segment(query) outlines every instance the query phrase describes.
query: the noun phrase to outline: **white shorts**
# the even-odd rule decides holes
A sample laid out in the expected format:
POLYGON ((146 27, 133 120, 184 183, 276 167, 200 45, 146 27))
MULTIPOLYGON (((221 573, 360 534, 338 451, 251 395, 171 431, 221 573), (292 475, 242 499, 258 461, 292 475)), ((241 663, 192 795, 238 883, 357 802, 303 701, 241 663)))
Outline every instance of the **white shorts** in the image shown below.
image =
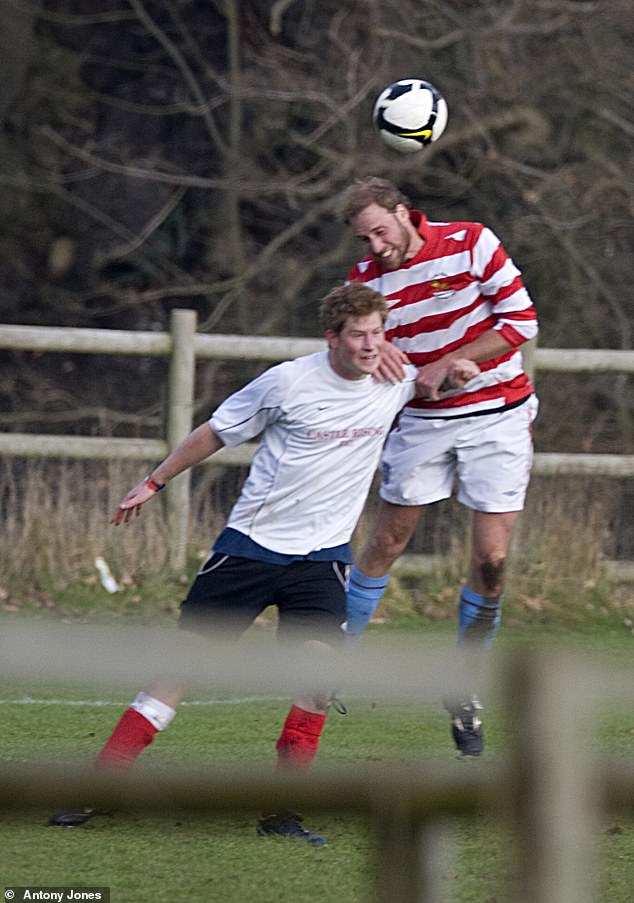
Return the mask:
POLYGON ((458 483, 457 500, 466 506, 477 511, 496 513, 522 510, 529 480, 533 454, 531 427, 538 411, 538 400, 533 394, 526 402, 515 408, 498 413, 451 419, 423 418, 406 410, 401 415, 398 427, 389 435, 383 454, 380 496, 387 502, 404 506, 424 505, 451 497, 455 477, 458 483))

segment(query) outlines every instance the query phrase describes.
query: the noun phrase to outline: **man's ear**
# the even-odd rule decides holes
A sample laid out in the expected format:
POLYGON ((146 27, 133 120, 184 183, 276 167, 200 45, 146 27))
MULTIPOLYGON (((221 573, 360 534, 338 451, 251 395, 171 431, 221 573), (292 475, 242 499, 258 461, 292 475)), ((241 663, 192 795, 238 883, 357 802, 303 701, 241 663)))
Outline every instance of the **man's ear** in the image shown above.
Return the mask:
POLYGON ((326 329, 324 335, 329 349, 335 348, 337 343, 336 342, 338 335, 335 331, 331 329, 326 329))
POLYGON ((394 212, 398 219, 402 224, 410 223, 410 216, 408 208, 402 203, 398 203, 394 211, 394 212))

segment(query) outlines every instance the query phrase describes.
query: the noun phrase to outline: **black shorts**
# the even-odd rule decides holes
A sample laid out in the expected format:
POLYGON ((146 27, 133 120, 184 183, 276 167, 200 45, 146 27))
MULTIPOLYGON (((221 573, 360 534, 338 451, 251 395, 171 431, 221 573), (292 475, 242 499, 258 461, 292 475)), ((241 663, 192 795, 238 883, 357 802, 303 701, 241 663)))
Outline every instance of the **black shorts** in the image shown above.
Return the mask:
POLYGON ((237 639, 267 606, 276 605, 279 612, 278 637, 321 640, 331 645, 340 643, 343 637, 341 626, 346 616, 345 579, 346 566, 343 562, 301 560, 284 566, 213 552, 197 575, 181 608, 179 626, 193 632, 211 634, 223 632, 222 636, 237 639))

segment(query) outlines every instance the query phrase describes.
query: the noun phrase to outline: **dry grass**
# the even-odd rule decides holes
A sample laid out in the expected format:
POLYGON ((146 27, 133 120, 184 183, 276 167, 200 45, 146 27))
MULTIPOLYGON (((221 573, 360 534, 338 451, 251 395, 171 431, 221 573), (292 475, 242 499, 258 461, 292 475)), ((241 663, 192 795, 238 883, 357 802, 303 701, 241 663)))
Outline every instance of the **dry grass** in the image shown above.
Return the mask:
MULTIPOLYGON (((99 586, 93 560, 98 555, 104 556, 126 593, 117 595, 116 605, 123 608, 141 605, 149 594, 155 603, 176 606, 186 578, 170 586, 167 563, 169 539, 161 496, 146 506, 141 517, 128 527, 113 528, 108 518, 123 495, 152 466, 137 463, 59 462, 32 459, 0 461, 0 605, 10 611, 30 605, 54 608, 61 597, 85 596, 82 607, 107 605, 107 596, 99 586)), ((534 480, 514 544, 507 595, 515 612, 544 617, 581 607, 586 611, 615 606, 628 618, 634 605, 630 587, 617 592, 607 588, 601 561, 614 556, 618 539, 621 495, 618 482, 597 478, 585 480, 564 477, 534 480)), ((453 501, 433 506, 424 514, 409 551, 446 555, 447 566, 432 578, 393 581, 381 613, 388 617, 414 612, 433 618, 455 617, 457 588, 465 576, 469 549, 469 519, 464 509, 453 501)), ((194 471, 190 536, 191 569, 205 556, 239 490, 245 472, 237 468, 201 467, 194 471)), ((373 522, 373 500, 354 537, 357 548, 362 544, 373 522)))
MULTIPOLYGON (((630 515, 623 503, 622 487, 618 481, 597 477, 585 479, 563 477, 533 478, 525 509, 517 527, 509 559, 505 608, 507 622, 523 618, 568 621, 582 617, 590 619, 611 617, 629 629, 634 626, 634 587, 629 585, 616 586, 607 579, 605 562, 623 553, 621 538, 630 515)), ((467 579, 470 545, 470 518, 465 509, 453 500, 432 507, 425 512, 408 551, 442 555, 446 564, 430 576, 393 578, 378 614, 379 618, 392 618, 414 613, 435 620, 455 619, 459 586, 467 579)))

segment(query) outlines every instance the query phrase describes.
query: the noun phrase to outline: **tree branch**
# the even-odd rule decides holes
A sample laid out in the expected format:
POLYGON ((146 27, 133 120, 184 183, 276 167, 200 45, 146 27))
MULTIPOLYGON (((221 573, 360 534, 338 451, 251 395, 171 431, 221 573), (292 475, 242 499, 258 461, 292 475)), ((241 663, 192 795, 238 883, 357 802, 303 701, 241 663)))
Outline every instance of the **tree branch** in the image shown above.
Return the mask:
POLYGON ((269 29, 271 34, 276 37, 280 34, 282 26, 282 19, 286 11, 296 0, 277 0, 272 5, 269 21, 269 29))
MULTIPOLYGON (((227 191, 232 189, 234 181, 230 178, 209 178, 169 172, 127 164, 120 164, 108 161, 70 143, 65 138, 48 126, 44 126, 39 129, 39 133, 72 156, 96 167, 101 170, 133 178, 179 186, 213 189, 227 191)), ((268 180, 248 181, 240 178, 240 186, 243 194, 249 194, 255 196, 282 194, 290 195, 294 194, 300 197, 312 197, 321 195, 328 185, 326 181, 315 181, 315 172, 308 171, 292 178, 279 181, 268 180)))
MULTIPOLYGON (((202 109, 205 101, 205 96, 193 72, 181 52, 145 10, 140 0, 128 0, 140 20, 148 30, 164 48, 181 73, 192 94, 202 109)), ((212 140, 223 155, 226 153, 227 148, 213 119, 209 112, 204 112, 202 116, 212 140)))
POLYGON ((141 231, 132 239, 127 244, 112 250, 103 255, 103 259, 107 260, 112 259, 122 258, 137 250, 142 246, 157 228, 159 228, 181 201, 187 190, 186 188, 179 188, 173 192, 164 204, 147 222, 141 231))
POLYGON ((28 8, 40 20, 70 26, 83 26, 134 20, 136 18, 134 13, 125 11, 114 11, 89 14, 68 14, 53 12, 42 8, 40 3, 30 3, 26 0, 0 0, 0 6, 5 5, 19 10, 23 12, 28 8))

